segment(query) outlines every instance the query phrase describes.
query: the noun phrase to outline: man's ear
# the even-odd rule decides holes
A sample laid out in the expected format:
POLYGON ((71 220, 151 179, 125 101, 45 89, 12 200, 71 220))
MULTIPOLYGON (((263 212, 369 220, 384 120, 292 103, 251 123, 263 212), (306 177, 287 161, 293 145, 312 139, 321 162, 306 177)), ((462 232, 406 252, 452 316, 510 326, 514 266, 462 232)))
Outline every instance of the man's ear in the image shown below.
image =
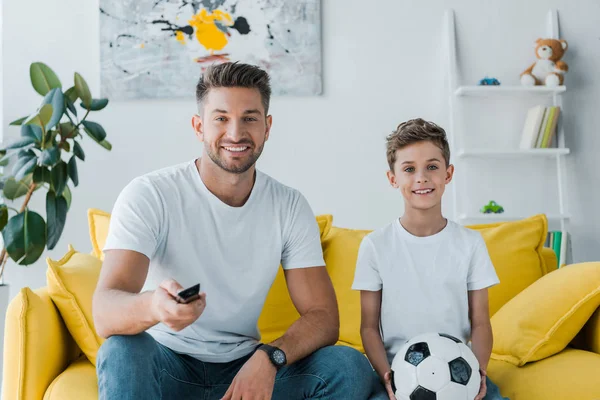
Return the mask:
POLYGON ((195 114, 192 118, 192 125, 195 132, 197 138, 198 138, 202 143, 204 138, 203 135, 203 127, 202 118, 197 114, 195 114))
POLYGON ((390 170, 388 170, 386 174, 387 174, 388 181, 389 181, 392 187, 397 188, 398 188, 398 184, 394 172, 390 170))
POLYGON ((447 168, 446 175, 445 183, 448 184, 450 183, 453 177, 454 171, 454 165, 450 164, 447 168))
POLYGON ((270 115, 269 114, 266 118, 266 132, 265 141, 267 141, 269 139, 271 127, 272 125, 272 116, 270 115))

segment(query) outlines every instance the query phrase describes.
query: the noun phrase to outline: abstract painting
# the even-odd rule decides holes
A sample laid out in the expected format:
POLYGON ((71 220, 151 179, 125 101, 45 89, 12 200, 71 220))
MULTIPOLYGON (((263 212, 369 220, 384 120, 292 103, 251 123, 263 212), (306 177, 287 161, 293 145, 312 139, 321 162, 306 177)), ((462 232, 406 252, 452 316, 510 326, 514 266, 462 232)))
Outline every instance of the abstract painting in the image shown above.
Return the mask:
POLYGON ((270 74, 273 95, 319 95, 322 87, 321 59, 320 0, 100 0, 101 96, 116 100, 150 98, 194 98, 196 81, 210 64, 231 61, 237 61, 260 66, 270 74))

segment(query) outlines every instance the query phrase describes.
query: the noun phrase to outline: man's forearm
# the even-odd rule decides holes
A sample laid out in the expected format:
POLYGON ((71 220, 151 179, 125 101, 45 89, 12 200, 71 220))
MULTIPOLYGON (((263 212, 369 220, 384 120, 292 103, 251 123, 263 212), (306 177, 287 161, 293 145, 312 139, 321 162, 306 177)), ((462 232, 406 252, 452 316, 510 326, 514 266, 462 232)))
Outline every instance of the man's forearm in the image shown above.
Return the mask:
POLYGON ((480 369, 487 371, 487 368, 492 350, 493 344, 493 337, 491 324, 480 324, 472 327, 472 333, 471 337, 472 345, 472 349, 480 365, 480 369))
POLYGON ((378 329, 366 328, 362 328, 361 333, 362 341, 365 352, 370 362, 382 381, 383 381, 386 372, 390 371, 390 366, 382 339, 378 329))
POLYGON ((326 310, 319 309, 309 311, 302 316, 287 330, 283 336, 271 343, 272 345, 280 348, 286 353, 287 363, 291 364, 307 356, 322 347, 335 344, 339 336, 339 321, 337 315, 326 310))
POLYGON ((134 335, 143 332, 158 323, 152 314, 152 292, 132 293, 119 290, 102 290, 95 293, 93 301, 93 313, 96 330, 101 337, 107 338, 113 335, 134 335))

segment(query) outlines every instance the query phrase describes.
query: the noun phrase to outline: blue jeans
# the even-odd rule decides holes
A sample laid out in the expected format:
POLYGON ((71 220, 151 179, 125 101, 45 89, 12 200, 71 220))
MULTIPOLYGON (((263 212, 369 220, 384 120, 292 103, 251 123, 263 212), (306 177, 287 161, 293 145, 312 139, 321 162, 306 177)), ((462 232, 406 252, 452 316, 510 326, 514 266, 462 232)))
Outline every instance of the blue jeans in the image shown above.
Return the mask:
MULTIPOLYGON (((381 382, 376 372, 373 370, 373 393, 369 400, 390 400, 386 390, 384 386, 381 382)), ((486 380, 487 390, 484 400, 510 400, 501 395, 498 387, 486 376, 486 380)))
MULTIPOLYGON (((97 358, 97 366, 99 393, 99 400, 162 399, 182 400, 187 399, 199 400, 220 399, 226 392, 235 376, 251 355, 226 363, 210 363, 200 361, 192 357, 176 353, 157 342, 147 332, 131 336, 113 336, 106 340, 100 348, 97 358)), ((352 348, 343 346, 329 346, 320 349, 303 359, 282 368, 277 372, 272 398, 276 400, 313 399, 367 399, 372 389, 371 378, 372 369, 366 357, 352 348)))

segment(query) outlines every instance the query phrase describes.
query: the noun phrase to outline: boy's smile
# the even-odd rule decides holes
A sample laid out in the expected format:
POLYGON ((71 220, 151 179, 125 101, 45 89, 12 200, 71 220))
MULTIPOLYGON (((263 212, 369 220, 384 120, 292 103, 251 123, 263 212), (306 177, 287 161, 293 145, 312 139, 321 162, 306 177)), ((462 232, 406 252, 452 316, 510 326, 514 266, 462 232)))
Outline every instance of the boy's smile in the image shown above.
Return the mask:
POLYGON ((394 171, 388 171, 388 178, 392 186, 400 190, 405 200, 406 209, 425 210, 441 207, 441 199, 447 184, 452 180, 453 169, 452 165, 447 166, 441 149, 431 141, 421 141, 406 146, 396 151, 396 161, 394 165, 394 171))

